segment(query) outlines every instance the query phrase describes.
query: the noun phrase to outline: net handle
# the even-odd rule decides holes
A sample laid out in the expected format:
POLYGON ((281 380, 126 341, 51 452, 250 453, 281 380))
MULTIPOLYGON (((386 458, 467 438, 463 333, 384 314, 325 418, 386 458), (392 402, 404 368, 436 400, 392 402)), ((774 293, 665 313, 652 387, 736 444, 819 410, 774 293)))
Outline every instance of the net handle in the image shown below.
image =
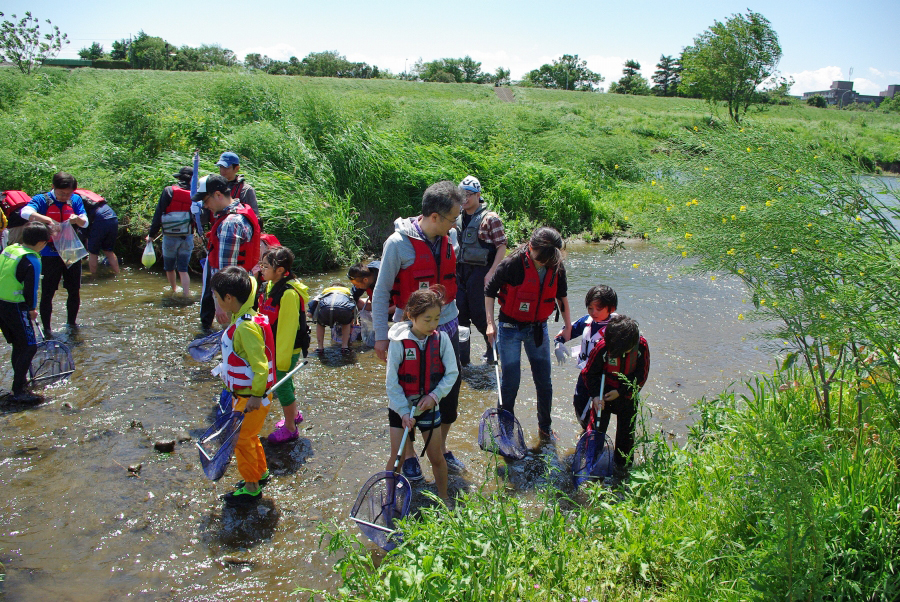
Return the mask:
MULTIPOLYGON (((584 422, 589 407, 592 408, 594 403, 590 397, 580 417, 580 421, 584 422)), ((605 369, 601 377, 600 397, 602 398, 604 394, 606 376, 605 369)))
POLYGON ((37 320, 32 319, 32 323, 36 329, 41 338, 42 342, 47 340, 42 329, 37 320))
MULTIPOLYGON (((393 468, 393 473, 397 473, 399 468, 399 464, 403 454, 410 429, 407 426, 404 431, 400 444, 393 468)), ((413 414, 413 418, 416 418, 420 413, 418 407, 415 407, 413 414)))
POLYGON ((277 382, 263 394, 266 396, 270 394, 276 389, 286 382, 301 368, 305 366, 309 363, 308 360, 305 359, 285 375, 282 379, 277 382))
POLYGON ((500 363, 497 342, 497 337, 496 334, 493 342, 492 342, 494 354, 495 366, 495 377, 497 385, 498 403, 497 408, 502 408, 501 376, 500 373, 500 363))

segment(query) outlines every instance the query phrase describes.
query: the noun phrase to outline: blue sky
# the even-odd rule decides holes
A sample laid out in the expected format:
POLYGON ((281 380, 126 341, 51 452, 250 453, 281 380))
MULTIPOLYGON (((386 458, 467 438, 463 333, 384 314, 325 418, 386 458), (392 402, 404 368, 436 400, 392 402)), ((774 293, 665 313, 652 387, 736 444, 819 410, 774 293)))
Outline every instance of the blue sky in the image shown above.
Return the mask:
POLYGON ((108 50, 112 41, 144 31, 177 45, 219 44, 234 51, 240 59, 252 51, 283 60, 325 50, 336 50, 352 61, 364 61, 398 73, 421 57, 425 60, 468 55, 481 62, 483 70, 492 71, 500 65, 511 70, 514 79, 565 53, 577 54, 610 82, 619 79, 625 59, 639 60, 644 76, 650 77, 661 54, 674 55, 717 20, 752 9, 769 19, 779 36, 783 51, 780 71, 795 78, 794 94, 828 88, 832 80, 852 77, 856 91, 875 95, 889 84, 900 84, 900 47, 896 32, 900 19, 900 1, 876 0, 865 3, 830 0, 765 0, 757 3, 703 0, 692 2, 655 1, 630 3, 576 0, 561 4, 523 0, 462 0, 452 3, 411 2, 407 0, 390 2, 347 0, 343 2, 265 1, 256 3, 158 0, 151 2, 45 0, 37 3, 5 0, 1 9, 8 19, 29 9, 42 20, 48 18, 72 40, 60 57, 77 57, 77 50, 97 40, 108 50))

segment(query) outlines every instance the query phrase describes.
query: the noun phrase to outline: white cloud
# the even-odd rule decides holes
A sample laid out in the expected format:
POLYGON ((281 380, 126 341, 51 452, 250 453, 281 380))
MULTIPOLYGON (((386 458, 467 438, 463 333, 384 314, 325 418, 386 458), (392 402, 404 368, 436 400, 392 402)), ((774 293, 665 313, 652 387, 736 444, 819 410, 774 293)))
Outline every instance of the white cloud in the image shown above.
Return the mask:
POLYGON ((843 75, 840 67, 833 66, 830 66, 811 71, 805 71, 793 73, 784 73, 783 75, 787 77, 793 77, 795 81, 794 85, 791 89, 791 94, 800 95, 807 92, 820 91, 829 89, 833 81, 842 80, 843 75))
POLYGON ((886 73, 892 78, 900 78, 900 71, 890 70, 886 73))
POLYGON ((884 74, 880 71, 877 69, 873 67, 869 67, 868 70, 874 77, 880 78, 884 78, 884 74))
POLYGON ((865 78, 855 78, 853 81, 855 91, 860 94, 877 96, 879 92, 886 88, 886 86, 865 78))

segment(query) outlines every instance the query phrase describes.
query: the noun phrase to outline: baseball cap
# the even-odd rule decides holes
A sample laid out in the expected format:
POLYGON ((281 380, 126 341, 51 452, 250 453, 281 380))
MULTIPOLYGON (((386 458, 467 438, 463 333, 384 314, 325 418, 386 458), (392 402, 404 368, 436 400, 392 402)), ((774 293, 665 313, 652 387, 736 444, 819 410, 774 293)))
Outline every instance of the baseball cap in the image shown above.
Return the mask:
POLYGON ((193 176, 193 171, 192 167, 183 167, 179 169, 178 173, 172 175, 174 178, 181 181, 190 181, 193 176))
POLYGON ((481 185, 479 180, 475 176, 468 175, 460 183, 459 187, 470 192, 481 193, 481 185))
POLYGON ((240 164, 240 160, 238 155, 233 152, 224 152, 220 157, 219 161, 215 164, 218 166, 229 167, 240 164))
POLYGON ((217 174, 213 174, 199 179, 198 183, 197 190, 192 197, 192 201, 202 201, 209 194, 216 192, 221 192, 227 195, 228 187, 225 178, 217 174))

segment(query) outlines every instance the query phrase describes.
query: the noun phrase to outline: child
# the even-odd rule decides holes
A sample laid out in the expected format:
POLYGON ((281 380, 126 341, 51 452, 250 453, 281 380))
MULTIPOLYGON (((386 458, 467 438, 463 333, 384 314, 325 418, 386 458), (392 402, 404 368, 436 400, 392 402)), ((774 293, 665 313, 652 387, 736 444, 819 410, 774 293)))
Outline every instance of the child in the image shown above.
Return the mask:
MULTIPOLYGON (((578 369, 583 369, 592 350, 602 338, 609 319, 617 315, 615 312, 617 308, 617 294, 611 287, 604 285, 591 287, 585 296, 585 305, 589 313, 573 323, 570 340, 582 336, 582 342, 578 360, 578 369), (588 332, 583 335, 586 328, 588 332)), ((556 344, 556 356, 559 363, 564 363, 568 355, 567 351, 564 345, 566 341, 561 330, 555 338, 556 344)))
POLYGON ((230 314, 230 325, 224 330, 221 342, 222 363, 212 372, 221 376, 232 395, 234 411, 245 412, 235 448, 238 469, 243 479, 234 491, 224 496, 226 506, 244 506, 256 504, 261 498, 261 486, 268 482, 269 474, 264 451, 258 436, 270 407, 271 395, 263 397, 265 391, 275 383, 275 346, 273 333, 266 317, 258 314, 252 309, 256 296, 256 282, 245 269, 237 266, 229 266, 215 273, 210 281, 216 305, 230 314))
POLYGON ((618 415, 615 448, 615 460, 617 471, 622 474, 634 446, 635 420, 637 413, 637 395, 646 382, 650 366, 649 348, 646 340, 640 335, 638 322, 623 315, 618 315, 609 319, 602 339, 593 349, 579 377, 579 388, 582 384, 587 397, 583 398, 575 397, 575 410, 579 419, 589 397, 599 417, 598 432, 605 435, 612 412, 618 415), (606 375, 603 391, 600 390, 603 374, 606 375))
MULTIPOLYGON (((301 356, 307 356, 310 340, 309 329, 306 323, 305 305, 309 298, 308 287, 295 278, 291 270, 294 260, 294 254, 289 248, 272 245, 259 262, 260 274, 266 285, 259 297, 259 312, 267 317, 275 338, 276 382, 296 366, 301 356)), ((284 418, 276 424, 276 429, 268 437, 269 443, 278 444, 297 439, 299 435, 297 427, 303 420, 303 415, 297 410, 293 381, 289 380, 275 391, 284 413, 284 418)))
POLYGON ((97 277, 99 253, 103 253, 107 259, 112 272, 116 275, 119 273, 119 266, 114 247, 119 225, 117 216, 113 209, 109 206, 105 198, 89 190, 83 189, 76 189, 75 193, 81 196, 88 220, 86 248, 89 254, 88 259, 89 270, 92 277, 97 277))
POLYGON ((485 304, 487 319, 486 336, 491 343, 496 337, 503 377, 501 384, 502 408, 513 413, 521 375, 521 353, 523 346, 529 360, 537 395, 537 412, 539 437, 552 441, 556 438, 551 428, 552 385, 551 380, 551 344, 548 333, 547 319, 559 308, 564 318, 563 339, 569 338, 572 328, 568 301, 566 272, 562 262, 563 239, 557 231, 549 227, 541 227, 534 231, 529 241, 501 261, 485 289, 485 304), (500 300, 499 331, 494 323, 494 301, 497 296, 500 300))
POLYGON ((352 330, 351 326, 358 313, 357 307, 353 300, 351 290, 337 282, 335 282, 309 302, 308 311, 310 316, 317 325, 317 346, 316 353, 320 355, 324 353, 324 339, 325 327, 339 324, 344 327, 341 332, 341 352, 346 355, 350 353, 349 342, 352 330))
POLYGON ((11 361, 14 372, 11 401, 18 403, 34 403, 40 401, 40 397, 25 392, 25 383, 29 367, 37 350, 37 346, 32 322, 37 319, 37 295, 41 272, 40 252, 50 240, 50 231, 45 224, 32 222, 23 227, 22 244, 10 244, 0 255, 0 327, 6 340, 12 345, 11 361))
POLYGON ((425 439, 425 451, 432 465, 439 497, 448 502, 447 479, 447 464, 443 454, 440 430, 441 418, 438 402, 454 387, 458 373, 455 353, 448 335, 442 331, 437 332, 443 301, 443 287, 439 285, 430 288, 417 290, 410 295, 405 308, 404 321, 394 325, 389 332, 386 383, 389 406, 389 420, 391 440, 391 452, 387 470, 393 470, 393 460, 397 455, 404 428, 418 426, 425 439))

